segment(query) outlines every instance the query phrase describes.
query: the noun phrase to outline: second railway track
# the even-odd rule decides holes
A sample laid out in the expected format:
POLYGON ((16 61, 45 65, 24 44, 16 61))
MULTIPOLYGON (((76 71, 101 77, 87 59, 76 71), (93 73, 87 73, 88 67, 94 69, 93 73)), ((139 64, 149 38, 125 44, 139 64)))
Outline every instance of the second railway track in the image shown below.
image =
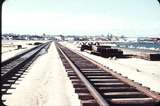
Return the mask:
POLYGON ((160 100, 160 96, 158 93, 151 91, 147 88, 140 85, 124 77, 100 65, 94 61, 87 58, 74 52, 71 50, 63 46, 58 43, 56 43, 57 49, 70 79, 75 89, 75 91, 78 95, 82 105, 85 106, 154 106, 159 104, 160 100))
POLYGON ((1 62, 1 90, 2 94, 8 93, 7 92, 7 90, 10 89, 11 85, 15 83, 21 76, 25 71, 38 56, 41 55, 42 52, 41 52, 44 48, 46 51, 49 47, 51 43, 52 42, 46 42, 48 43, 41 44, 33 48, 28 50, 13 57, 3 62, 1 62))

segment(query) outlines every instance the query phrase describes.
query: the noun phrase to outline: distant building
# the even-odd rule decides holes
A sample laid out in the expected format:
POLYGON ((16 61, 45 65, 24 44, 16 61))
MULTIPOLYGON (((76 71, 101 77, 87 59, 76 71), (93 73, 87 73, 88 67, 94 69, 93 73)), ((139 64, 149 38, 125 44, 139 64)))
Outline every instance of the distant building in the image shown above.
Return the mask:
POLYGON ((28 36, 29 38, 29 40, 44 40, 42 36, 34 35, 30 36, 28 36))
POLYGON ((56 35, 54 36, 55 40, 62 41, 64 40, 64 36, 62 35, 56 35))
POLYGON ((94 37, 93 40, 96 41, 106 41, 108 40, 104 37, 94 37))
POLYGON ((138 42, 153 42, 153 39, 148 37, 140 37, 139 39, 138 37, 138 42))
POLYGON ((136 37, 127 37, 129 38, 125 38, 126 42, 138 42, 138 38, 136 37))
POLYGON ((150 38, 154 41, 152 42, 159 43, 160 43, 160 38, 150 38))
POLYGON ((7 35, 6 40, 13 40, 13 37, 12 36, 8 36, 7 35))
POLYGON ((74 41, 75 40, 75 36, 67 36, 63 38, 65 39, 63 40, 68 41, 74 41))

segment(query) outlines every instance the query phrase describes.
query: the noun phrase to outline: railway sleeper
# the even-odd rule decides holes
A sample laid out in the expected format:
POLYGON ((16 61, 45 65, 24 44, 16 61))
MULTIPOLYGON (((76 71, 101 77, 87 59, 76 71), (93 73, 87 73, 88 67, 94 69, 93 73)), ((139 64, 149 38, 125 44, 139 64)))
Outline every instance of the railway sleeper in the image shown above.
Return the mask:
POLYGON ((77 93, 80 100, 90 100, 95 98, 89 93, 77 93))
POLYGON ((89 68, 93 69, 97 68, 97 67, 93 65, 94 66, 89 65, 91 66, 85 64, 83 65, 76 64, 79 69, 81 70, 82 69, 89 68))
POLYGON ((76 75, 68 75, 67 73, 67 75, 70 79, 71 80, 75 80, 80 78, 76 75))
POLYGON ((68 76, 75 76, 78 75, 74 72, 67 72, 68 76))
POLYGON ((108 93, 106 92, 132 92, 139 91, 133 87, 97 87, 97 88, 99 91, 104 93, 104 92, 108 93))
POLYGON ((65 71, 68 73, 69 72, 74 72, 73 68, 72 67, 68 68, 65 67, 65 71))
POLYGON ((63 66, 67 69, 70 69, 72 67, 69 65, 65 65, 63 66))
POLYGON ((111 99, 107 101, 112 105, 110 106, 155 106, 156 104, 152 98, 115 98, 117 99, 111 99))
POLYGON ((83 66, 91 66, 96 67, 96 65, 89 63, 86 61, 87 62, 79 61, 78 62, 78 63, 74 61, 72 62, 76 64, 76 65, 83 66))
POLYGON ((81 100, 80 104, 81 102, 81 106, 99 106, 99 104, 95 101, 97 100, 92 99, 90 100, 81 100))
POLYGON ((116 83, 92 83, 97 87, 128 87, 128 85, 124 83, 120 82, 116 83))
POLYGON ((108 92, 103 94, 106 99, 111 98, 111 99, 118 98, 144 98, 149 97, 144 94, 140 92, 108 92))
POLYGON ((83 88, 75 88, 75 93, 89 93, 88 89, 85 87, 83 88))
MULTIPOLYGON (((95 71, 89 70, 81 70, 81 72, 86 73, 102 73, 106 74, 106 72, 101 70, 93 70, 95 71)), ((109 74, 109 73, 108 72, 108 74, 109 74)))
POLYGON ((79 77, 77 76, 69 76, 70 80, 75 79, 79 79, 79 77))
POLYGON ((7 83, 12 84, 14 84, 15 80, 7 80, 7 83))
POLYGON ((73 84, 74 83, 84 83, 80 80, 71 80, 73 84))
POLYGON ((69 63, 68 63, 63 60, 62 63, 63 61, 63 65, 69 65, 69 63))
POLYGON ((78 76, 75 74, 67 74, 69 78, 70 77, 73 76, 78 76))
POLYGON ((73 63, 80 64, 83 62, 84 63, 92 63, 87 61, 89 60, 79 59, 73 59, 73 58, 71 59, 76 62, 73 63))
POLYGON ((21 70, 21 71, 16 72, 19 74, 23 74, 25 72, 21 70))
POLYGON ((98 68, 92 69, 94 68, 81 68, 81 71, 85 71, 83 72, 88 71, 86 72, 94 71, 92 72, 97 71, 102 71, 102 69, 98 68))
POLYGON ((115 81, 117 80, 113 81, 115 80, 111 81, 89 81, 92 83, 121 83, 121 81, 115 81))
POLYGON ((81 87, 86 87, 84 83, 72 83, 74 88, 81 88, 79 87, 83 88, 81 87))
POLYGON ((90 76, 104 76, 111 75, 111 74, 103 72, 91 73, 87 72, 89 73, 84 73, 83 71, 81 72, 85 74, 83 75, 90 76))
POLYGON ((72 81, 71 79, 72 83, 84 83, 79 79, 72 79, 72 81))
POLYGON ((89 79, 112 79, 114 77, 112 76, 85 76, 89 79))
POLYGON ((19 77, 14 76, 13 77, 12 75, 11 80, 15 80, 19 77))
POLYGON ((65 71, 68 72, 74 72, 72 68, 65 68, 65 71))
POLYGON ((3 88, 1 90, 2 95, 3 93, 4 95, 7 91, 7 89, 3 88))
POLYGON ((116 79, 111 78, 113 79, 90 79, 90 81, 95 82, 108 82, 113 81, 114 82, 119 81, 121 80, 114 78, 116 79))

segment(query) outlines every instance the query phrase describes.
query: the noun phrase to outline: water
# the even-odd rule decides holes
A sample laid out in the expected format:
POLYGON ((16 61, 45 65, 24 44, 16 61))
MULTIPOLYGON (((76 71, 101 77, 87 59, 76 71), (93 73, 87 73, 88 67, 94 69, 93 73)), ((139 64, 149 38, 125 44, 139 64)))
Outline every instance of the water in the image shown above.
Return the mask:
POLYGON ((127 42, 125 43, 116 43, 118 47, 127 48, 139 49, 143 49, 156 51, 160 51, 160 43, 156 43, 142 42, 127 42))

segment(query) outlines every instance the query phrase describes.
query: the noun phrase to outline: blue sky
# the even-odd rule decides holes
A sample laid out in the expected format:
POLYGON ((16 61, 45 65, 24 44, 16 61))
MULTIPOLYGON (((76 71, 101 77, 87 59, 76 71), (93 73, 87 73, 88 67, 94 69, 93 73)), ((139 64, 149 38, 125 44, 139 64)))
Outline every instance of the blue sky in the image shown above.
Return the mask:
POLYGON ((40 34, 40 35, 44 33, 53 35, 57 34, 72 35, 98 35, 111 33, 115 35, 138 36, 160 36, 160 5, 157 0, 8 0, 3 4, 2 11, 2 33, 6 33, 29 34, 40 34))

